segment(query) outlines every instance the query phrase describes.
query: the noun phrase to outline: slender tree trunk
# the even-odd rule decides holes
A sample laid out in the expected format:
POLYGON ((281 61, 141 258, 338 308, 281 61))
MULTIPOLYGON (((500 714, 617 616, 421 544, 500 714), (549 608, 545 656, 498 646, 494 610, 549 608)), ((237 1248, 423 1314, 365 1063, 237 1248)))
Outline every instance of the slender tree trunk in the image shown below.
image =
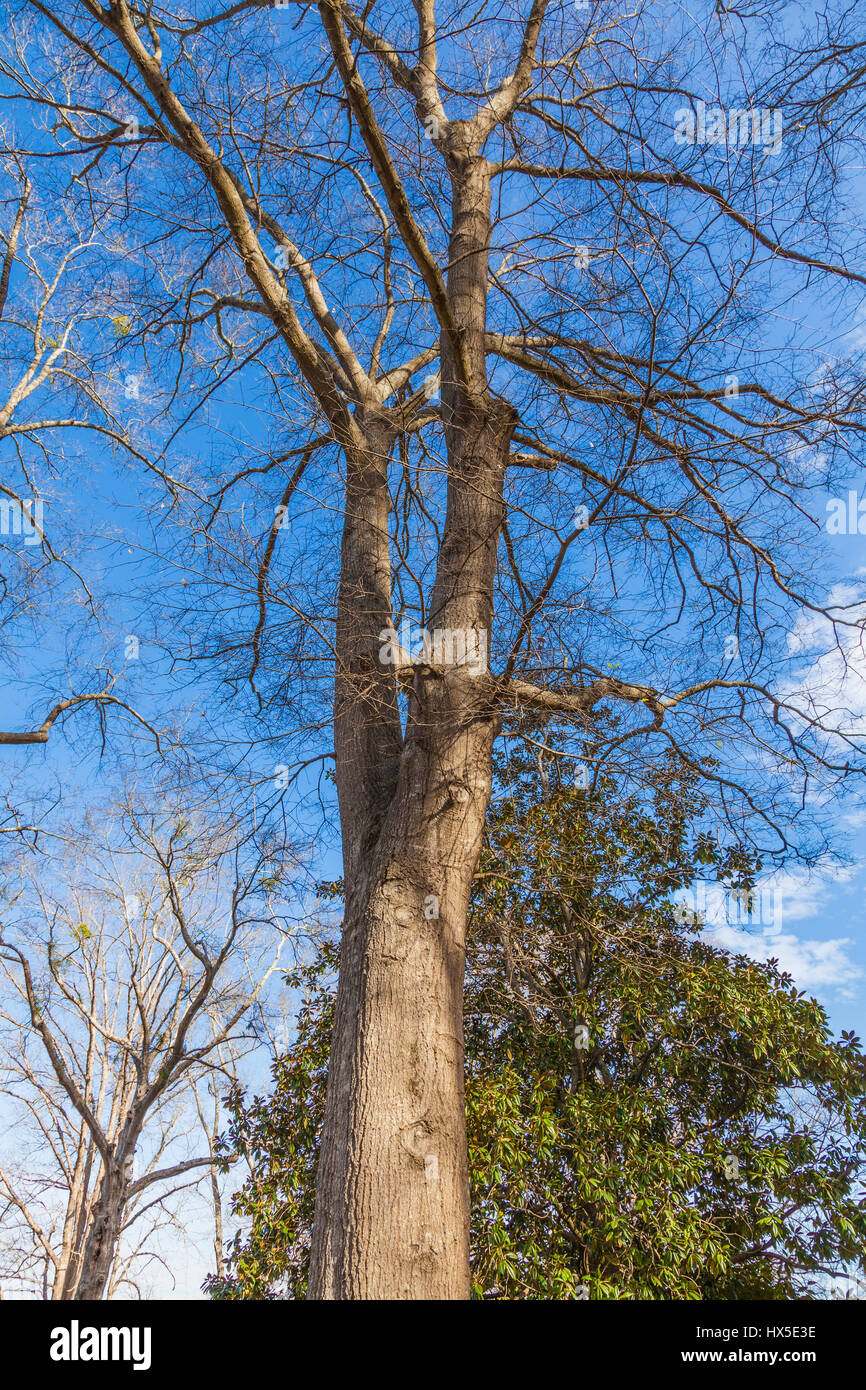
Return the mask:
POLYGON ((60 1258, 55 1273, 51 1296, 52 1301, 65 1301, 72 1298, 79 1271, 79 1260, 90 1202, 89 1193, 94 1147, 93 1139, 87 1130, 86 1125, 82 1124, 75 1164, 71 1181, 64 1224, 60 1258))
MULTIPOLYGON (((372 596, 369 575, 387 575, 387 489, 382 468, 379 491, 349 488, 338 638, 341 661, 337 691, 337 775, 344 843, 346 913, 318 1182, 309 1297, 329 1299, 465 1299, 470 1295, 468 1169, 464 1112, 462 1012, 466 919, 491 787, 491 756, 497 716, 487 662, 457 662, 445 662, 414 670, 405 738, 396 717, 394 673, 378 669, 371 646, 390 619, 390 597, 379 584, 372 596)), ((515 413, 488 393, 483 362, 490 194, 485 160, 463 159, 454 168, 454 223, 448 291, 475 370, 472 389, 456 380, 451 354, 442 346, 442 394, 449 462, 446 523, 431 603, 429 627, 486 656, 491 631, 493 582, 502 514, 502 489, 515 413)))

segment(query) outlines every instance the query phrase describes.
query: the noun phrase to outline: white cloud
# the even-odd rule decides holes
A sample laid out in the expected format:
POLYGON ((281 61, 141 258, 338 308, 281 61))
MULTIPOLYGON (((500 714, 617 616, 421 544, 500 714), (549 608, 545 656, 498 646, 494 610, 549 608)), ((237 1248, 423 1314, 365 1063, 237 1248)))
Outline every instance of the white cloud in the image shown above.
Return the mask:
POLYGON ((831 453, 823 449, 818 442, 812 443, 799 442, 788 448, 786 461, 790 477, 795 481, 803 484, 820 482, 827 479, 832 461, 831 453))
POLYGON ((779 871, 756 882, 750 912, 734 895, 726 894, 718 884, 703 884, 678 895, 691 910, 697 909, 706 926, 709 943, 756 960, 777 959, 781 970, 790 973, 799 988, 815 994, 832 990, 845 1000, 856 996, 855 984, 865 973, 850 957, 849 951, 858 945, 851 937, 836 937, 829 940, 798 936, 789 929, 794 922, 813 919, 828 911, 827 897, 831 889, 850 882, 858 872, 858 866, 841 865, 826 858, 810 869, 797 867, 779 871))
POLYGON ((787 923, 813 917, 824 909, 826 896, 831 887, 851 881, 858 871, 857 865, 844 865, 833 862, 828 856, 824 856, 811 868, 795 866, 785 870, 779 870, 761 882, 767 887, 776 889, 781 893, 783 921, 787 923))
MULTIPOLYGON (((834 630, 831 621, 822 614, 804 610, 800 612, 787 640, 788 651, 793 656, 815 653, 811 663, 780 689, 780 694, 806 719, 818 717, 825 728, 853 737, 866 736, 866 632, 863 627, 843 625, 834 630)), ((840 583, 831 588, 826 607, 841 624, 866 623, 866 601, 863 586, 840 583)))
POLYGON ((707 936, 711 943, 755 960, 778 959, 780 969, 791 974, 798 988, 815 993, 821 993, 833 988, 843 999, 855 998, 854 983, 863 977, 863 970, 851 960, 848 951, 857 944, 851 938, 843 937, 822 941, 815 938, 800 938, 790 933, 773 934, 772 929, 764 928, 757 934, 735 926, 724 924, 708 929, 707 936))

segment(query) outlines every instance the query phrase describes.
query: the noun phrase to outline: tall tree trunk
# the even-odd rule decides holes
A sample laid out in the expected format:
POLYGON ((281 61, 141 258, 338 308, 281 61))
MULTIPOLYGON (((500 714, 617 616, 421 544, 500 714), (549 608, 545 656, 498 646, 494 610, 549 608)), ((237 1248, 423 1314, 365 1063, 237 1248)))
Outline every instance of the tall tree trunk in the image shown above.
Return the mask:
POLYGON ((82 1253, 78 1280, 74 1295, 74 1301, 94 1301, 103 1299, 120 1235, 125 1197, 125 1185, 120 1169, 116 1166, 110 1169, 104 1167, 95 1202, 88 1223, 87 1235, 82 1253))
POLYGON ((73 1297, 79 1271, 79 1261, 89 1207, 89 1192, 95 1144, 86 1124, 82 1123, 74 1168, 70 1185, 64 1224, 60 1258, 56 1267, 51 1296, 52 1301, 67 1301, 73 1297))
MULTIPOLYGON (((343 560, 337 705, 337 776, 344 843, 346 911, 318 1182, 309 1297, 329 1299, 461 1299, 469 1297, 469 1199, 463 1085, 463 994, 466 918, 491 788, 491 755, 497 716, 487 661, 458 663, 444 638, 445 662, 414 669, 404 739, 395 720, 394 671, 383 671, 370 650, 390 618, 390 597, 380 584, 371 597, 370 575, 387 575, 387 487, 383 469, 377 489, 350 484, 343 560)), ((465 158, 454 165, 454 216, 448 288, 457 321, 465 335, 474 374, 471 388, 456 379, 451 353, 442 345, 442 394, 449 462, 446 522, 431 603, 430 629, 456 636, 472 654, 488 654, 504 473, 515 415, 510 406, 489 396, 483 366, 490 190, 485 161, 465 158)))

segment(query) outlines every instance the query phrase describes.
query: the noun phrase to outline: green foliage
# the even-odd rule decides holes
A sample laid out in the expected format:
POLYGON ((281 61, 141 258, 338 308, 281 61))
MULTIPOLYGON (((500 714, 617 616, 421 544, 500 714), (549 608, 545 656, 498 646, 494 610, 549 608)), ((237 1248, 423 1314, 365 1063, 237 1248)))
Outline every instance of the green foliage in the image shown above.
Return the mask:
MULTIPOLYGON (((623 799, 610 780, 589 794, 570 787, 556 759, 501 764, 470 916, 465 989, 467 1113, 472 1199, 472 1262, 476 1297, 515 1299, 786 1299, 820 1295, 822 1275, 864 1263, 866 1220, 860 1180, 866 1143, 866 1062, 854 1035, 832 1040, 823 1008, 797 991, 775 962, 758 963, 711 946, 700 923, 678 922, 670 895, 708 873, 735 888, 750 887, 761 866, 739 851, 723 851, 699 826, 703 808, 692 774, 672 759, 656 774, 651 797, 623 799)), ((231 1096, 232 1122, 223 1150, 246 1156, 252 1174, 234 1200, 234 1212, 248 1224, 230 1252, 228 1277, 207 1281, 214 1298, 264 1298, 281 1285, 292 1298, 304 1296, 337 956, 330 944, 311 965, 295 972, 288 982, 306 994, 293 1047, 273 1065, 273 1094, 247 1104, 241 1091, 231 1096)))
POLYGON ((230 1277, 223 1282, 209 1278, 207 1287, 214 1298, 269 1298, 275 1285, 286 1280, 294 1296, 304 1296, 314 1207, 319 1137, 323 1115, 338 952, 335 945, 325 942, 313 963, 286 974, 286 986, 303 992, 305 997, 299 1011, 296 1043, 272 1065, 273 1089, 268 1099, 256 1098, 247 1107, 243 1091, 236 1088, 228 1097, 231 1122, 229 1133, 221 1138, 219 1147, 227 1167, 227 1155, 239 1155, 250 1165, 251 1176, 233 1199, 234 1214, 249 1221, 248 1235, 236 1238, 230 1253, 230 1277))

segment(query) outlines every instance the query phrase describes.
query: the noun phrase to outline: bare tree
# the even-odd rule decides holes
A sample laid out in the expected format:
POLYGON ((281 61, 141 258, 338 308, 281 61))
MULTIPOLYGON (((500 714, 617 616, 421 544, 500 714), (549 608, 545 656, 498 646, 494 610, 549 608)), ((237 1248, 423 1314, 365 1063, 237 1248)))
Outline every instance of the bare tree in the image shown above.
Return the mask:
MULTIPOLYGON (((86 578, 52 537, 52 502, 44 490, 59 473, 59 457, 44 442, 59 430, 91 433, 126 451, 136 452, 126 428, 118 421, 89 349, 84 349, 94 322, 105 316, 82 272, 82 264, 104 250, 92 222, 83 232, 75 223, 59 228, 38 203, 37 192, 14 153, 6 159, 6 171, 18 184, 7 231, 0 227, 0 325, 4 331, 0 356, 10 379, 0 394, 0 441, 4 456, 4 474, 0 484, 0 547, 9 566, 0 583, 0 620, 6 630, 8 659, 16 623, 47 619, 60 596, 47 585, 47 574, 61 570, 73 585, 63 600, 80 605, 95 620, 97 603, 86 578), (86 408, 81 416, 55 414, 56 397, 59 391, 86 408)), ((159 734, 114 691, 118 676, 106 669, 96 673, 99 688, 83 693, 76 691, 52 701, 34 729, 0 732, 1 745, 46 744, 57 721, 84 707, 95 708, 102 722, 107 709, 123 709, 149 732, 159 750, 159 734)))
MULTIPOLYGON (((214 1269, 218 1277, 223 1277, 225 1270, 225 1251, 222 1195, 216 1161, 209 1169, 210 1200, 213 1217, 213 1241, 214 1269)), ((215 1159, 218 1152, 218 1143, 223 1122, 219 1089, 211 1081, 208 1087, 208 1100, 210 1113, 206 1113, 197 1088, 195 1096, 197 1112, 208 1147, 208 1151, 215 1159)))
POLYGON ((29 857, 22 868, 22 882, 4 912, 0 956, 8 1001, 3 1008, 2 1095, 17 1114, 18 1158, 14 1171, 0 1169, 1 1200, 30 1240, 18 1264, 41 1267, 46 1298, 99 1299, 130 1280, 157 1225, 170 1219, 176 1194, 213 1176, 218 1109, 204 1122, 199 1091, 209 1091, 215 1107, 220 1083, 232 1084, 238 1058, 257 1045, 244 1026, 276 966, 285 938, 272 889, 262 889, 262 858, 248 855, 246 864, 219 833, 186 823, 179 811, 146 814, 126 806, 126 837, 115 835, 72 862, 68 848, 63 864, 29 857), (60 875, 64 880, 48 889, 44 883, 60 875))
POLYGON ((236 378, 251 382, 232 412, 268 406, 290 439, 266 437, 259 462, 219 460, 214 494, 191 517, 200 606, 183 619, 208 624, 205 657, 223 657, 235 702, 246 680, 261 736, 298 734, 297 774, 315 756, 334 754, 347 903, 309 1286, 313 1298, 468 1297, 468 1190, 462 1083, 462 990, 466 912, 490 794, 493 739, 522 712, 578 725, 604 701, 617 713, 596 762, 617 759, 632 772, 673 743, 714 789, 722 822, 750 825, 768 857, 790 850, 811 778, 833 788, 863 766, 862 736, 842 696, 796 682, 797 620, 818 624, 841 671, 863 632, 860 595, 827 606, 815 503, 854 460, 863 429, 863 369, 782 320, 791 299, 842 313, 866 278, 860 244, 835 223, 841 157, 850 155, 866 45, 853 6, 829 8, 812 37, 813 62, 771 22, 782 4, 677 9, 487 0, 470 13, 457 4, 241 3, 198 13, 182 5, 72 0, 61 9, 21 3, 2 72, 47 122, 22 162, 45 155, 106 223, 123 227, 138 255, 133 346, 173 363, 177 432, 236 378), (257 547, 227 512, 232 498, 259 498, 257 547), (308 748, 325 719, 318 673, 333 671, 333 741, 308 748), (294 507, 323 508, 288 544, 284 524, 294 507))

